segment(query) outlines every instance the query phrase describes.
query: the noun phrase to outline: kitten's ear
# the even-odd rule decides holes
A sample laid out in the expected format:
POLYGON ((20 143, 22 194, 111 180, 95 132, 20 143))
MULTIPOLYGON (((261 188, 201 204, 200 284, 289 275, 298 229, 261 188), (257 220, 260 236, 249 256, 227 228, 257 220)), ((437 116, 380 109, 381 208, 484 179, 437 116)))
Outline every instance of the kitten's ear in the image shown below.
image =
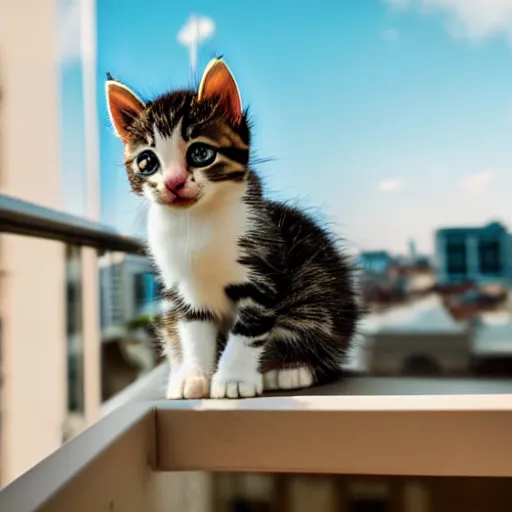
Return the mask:
POLYGON ((106 91, 107 106, 109 114, 115 133, 122 141, 126 143, 129 137, 127 129, 132 122, 140 115, 144 108, 144 104, 140 98, 132 91, 120 82, 113 80, 111 76, 107 75, 107 79, 105 87, 106 91))
POLYGON ((241 98, 237 84, 235 79, 228 67, 221 59, 213 59, 207 66, 203 74, 198 90, 198 100, 201 101, 211 99, 218 99, 220 106, 225 112, 236 124, 240 121, 243 115, 241 98))

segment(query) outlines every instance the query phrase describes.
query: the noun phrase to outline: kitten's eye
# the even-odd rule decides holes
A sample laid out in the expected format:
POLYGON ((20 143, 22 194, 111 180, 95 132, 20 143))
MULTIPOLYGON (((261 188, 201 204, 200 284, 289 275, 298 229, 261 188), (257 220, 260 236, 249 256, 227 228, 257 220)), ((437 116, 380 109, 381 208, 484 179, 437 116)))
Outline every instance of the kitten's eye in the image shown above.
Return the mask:
POLYGON ((192 167, 204 167, 210 165, 215 159, 217 154, 216 149, 207 144, 197 142, 199 143, 194 143, 189 146, 186 157, 188 165, 192 167))
POLYGON ((149 150, 145 150, 138 155, 136 162, 138 167, 139 173, 145 176, 150 176, 159 170, 160 164, 158 158, 153 151, 149 150))

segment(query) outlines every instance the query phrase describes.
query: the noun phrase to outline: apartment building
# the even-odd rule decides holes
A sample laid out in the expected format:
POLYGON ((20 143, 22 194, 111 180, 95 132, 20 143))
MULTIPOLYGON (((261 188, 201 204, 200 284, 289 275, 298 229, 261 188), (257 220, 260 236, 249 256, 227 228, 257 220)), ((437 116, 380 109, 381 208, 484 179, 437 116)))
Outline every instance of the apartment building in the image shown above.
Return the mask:
MULTIPOLYGON (((96 251, 49 240, 2 234, 0 238, 1 279, 0 284, 1 362, 2 385, 0 392, 1 421, 0 432, 0 485, 5 485, 61 445, 64 439, 99 418, 100 406, 99 307, 99 283, 96 251)), ((0 121, 1 144, 0 193, 57 210, 63 209, 64 199, 59 94, 59 69, 57 60, 58 28, 58 0, 25 0, 0 3, 0 56, 2 103, 0 121)), ((96 192, 91 184, 97 184, 96 176, 90 176, 84 192, 88 218, 97 219, 96 192)), ((94 173, 97 169, 89 157, 87 172, 94 173)))
POLYGON ((464 281, 471 281, 479 283, 498 282, 505 282, 509 283, 512 277, 511 256, 512 252, 512 238, 506 227, 496 221, 484 226, 447 228, 437 230, 435 238, 435 247, 438 276, 439 283, 452 283, 464 281))
POLYGON ((101 315, 101 325, 103 332, 111 327, 123 326, 132 319, 144 316, 152 316, 159 313, 158 298, 160 290, 160 286, 150 262, 146 257, 128 254, 120 253, 116 254, 109 254, 104 257, 100 258, 101 315))

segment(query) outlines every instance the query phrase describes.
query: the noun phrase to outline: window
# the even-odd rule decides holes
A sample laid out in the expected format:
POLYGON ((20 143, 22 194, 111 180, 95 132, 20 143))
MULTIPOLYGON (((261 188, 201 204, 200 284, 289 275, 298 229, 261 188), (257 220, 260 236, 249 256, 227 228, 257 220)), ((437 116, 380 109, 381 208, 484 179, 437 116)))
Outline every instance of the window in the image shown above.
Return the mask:
POLYGON ((498 240, 490 241, 482 240, 479 244, 478 251, 480 272, 485 275, 496 276, 500 275, 502 271, 501 250, 501 245, 498 240))
POLYGON ((124 302, 123 275, 123 265, 118 263, 113 263, 109 270, 110 274, 109 278, 110 280, 109 286, 111 295, 112 321, 114 325, 119 325, 124 323, 126 318, 126 314, 124 302))
POLYGON ((448 274, 459 276, 465 276, 467 273, 467 260, 465 239, 448 241, 446 245, 446 252, 447 270, 448 274))
POLYGON ((145 304, 146 300, 146 282, 144 273, 139 273, 134 275, 135 299, 135 303, 137 308, 141 308, 145 304))
POLYGON ((405 360, 402 371, 403 375, 412 376, 441 376, 441 369, 439 364, 436 359, 430 356, 421 354, 413 354, 405 360))
POLYGON ((142 307, 150 302, 154 301, 157 297, 157 286, 154 274, 150 272, 145 272, 143 273, 139 273, 134 275, 135 296, 135 302, 138 309, 142 307))
POLYGON ((83 373, 83 342, 82 319, 82 282, 81 255, 80 248, 73 246, 66 246, 66 296, 67 350, 67 406, 69 412, 83 412, 84 408, 83 373))
POLYGON ((148 273, 144 274, 145 290, 146 295, 145 298, 146 302, 151 302, 157 299, 156 292, 156 282, 155 275, 149 271, 148 273))
POLYGON ((350 500, 348 510, 351 512, 391 512, 390 504, 387 500, 378 498, 367 498, 363 499, 350 500))
POLYGON ((135 302, 135 310, 139 313, 149 304, 158 299, 159 293, 158 283, 155 276, 152 272, 145 272, 141 273, 134 274, 135 302))

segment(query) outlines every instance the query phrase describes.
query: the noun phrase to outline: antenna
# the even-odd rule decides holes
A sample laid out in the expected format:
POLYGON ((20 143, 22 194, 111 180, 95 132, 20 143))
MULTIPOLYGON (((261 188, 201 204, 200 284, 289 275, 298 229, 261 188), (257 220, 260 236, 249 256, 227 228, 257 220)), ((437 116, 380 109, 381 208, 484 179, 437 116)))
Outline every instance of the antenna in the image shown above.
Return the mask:
POLYGON ((194 14, 192 14, 186 23, 179 31, 177 35, 177 39, 179 43, 187 47, 189 51, 189 58, 191 72, 194 78, 197 71, 198 51, 200 43, 211 37, 215 31, 215 24, 213 20, 207 17, 200 17, 194 14))
POLYGON ((199 22, 196 16, 193 14, 190 21, 193 35, 189 47, 189 54, 191 73, 194 79, 197 71, 198 48, 199 44, 199 22))

